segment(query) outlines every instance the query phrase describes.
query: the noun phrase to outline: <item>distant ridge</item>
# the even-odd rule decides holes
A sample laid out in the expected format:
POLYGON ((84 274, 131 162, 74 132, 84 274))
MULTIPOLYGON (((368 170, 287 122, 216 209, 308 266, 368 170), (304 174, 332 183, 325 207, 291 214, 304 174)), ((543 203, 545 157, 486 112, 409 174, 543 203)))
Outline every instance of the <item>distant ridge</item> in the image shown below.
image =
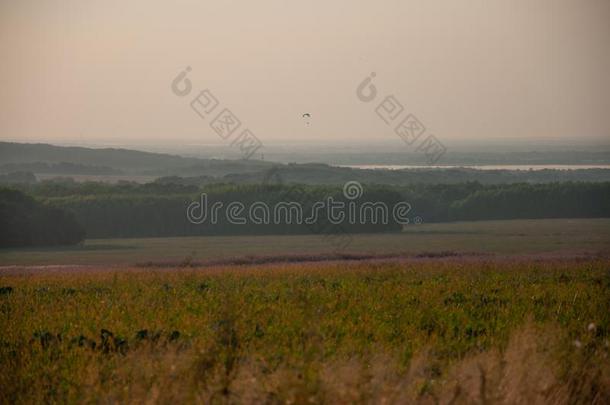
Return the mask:
POLYGON ((93 149, 94 148, 56 146, 51 144, 35 143, 31 144, 26 143, 0 142, 0 160, 1 164, 67 163, 92 166, 102 166, 120 170, 127 173, 160 175, 179 174, 187 175, 201 173, 203 169, 215 175, 247 171, 253 169, 267 167, 272 164, 253 160, 224 160, 193 158, 183 157, 169 154, 148 152, 126 149, 109 148, 93 149))
POLYGON ((159 153, 153 153, 127 149, 108 148, 92 149, 94 148, 56 146, 51 144, 37 143, 32 144, 24 143, 0 142, 0 162, 5 163, 21 163, 44 162, 56 163, 63 162, 92 165, 105 165, 121 169, 144 168, 160 164, 186 166, 201 163, 202 159, 186 158, 174 155, 159 153))
POLYGON ((610 182, 610 169, 556 170, 552 169, 531 171, 502 169, 494 170, 479 170, 471 168, 440 168, 424 167, 415 169, 383 170, 331 166, 325 163, 282 163, 254 160, 231 160, 185 157, 171 154, 112 148, 97 149, 82 147, 69 147, 38 143, 34 144, 0 142, 0 173, 28 172, 36 174, 51 173, 67 176, 90 173, 111 173, 118 170, 127 177, 131 175, 162 178, 158 181, 197 185, 222 182, 240 184, 262 184, 266 182, 298 183, 315 185, 326 184, 339 185, 352 180, 364 184, 406 185, 411 184, 452 184, 471 182, 486 184, 571 182, 610 182), (268 169, 275 167, 270 179, 268 169))

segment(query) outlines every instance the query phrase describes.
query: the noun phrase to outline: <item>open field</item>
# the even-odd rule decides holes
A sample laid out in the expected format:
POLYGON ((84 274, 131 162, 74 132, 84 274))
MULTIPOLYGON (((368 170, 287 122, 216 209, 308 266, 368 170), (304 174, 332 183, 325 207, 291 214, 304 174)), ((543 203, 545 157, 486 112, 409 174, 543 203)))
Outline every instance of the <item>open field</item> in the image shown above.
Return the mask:
MULTIPOLYGON (((412 255, 427 252, 454 251, 459 253, 522 254, 534 254, 556 252, 567 254, 574 252, 597 254, 610 252, 610 219, 553 219, 549 220, 529 220, 489 221, 415 225, 406 227, 403 233, 354 235, 351 244, 341 251, 349 253, 394 254, 412 255)), ((315 255, 333 252, 333 245, 323 235, 284 235, 278 236, 179 237, 167 238, 87 240, 83 246, 50 248, 0 249, 0 265, 20 265, 89 264, 98 265, 170 262, 178 263, 184 260, 205 261, 253 255, 266 256, 292 254, 315 255)))
POLYGON ((401 233, 353 235, 351 243, 338 254, 323 235, 199 237, 89 240, 81 247, 0 249, 0 386, 0 403, 257 403, 280 404, 334 403, 511 404, 515 403, 602 404, 610 402, 610 219, 524 220, 428 224, 406 227, 401 233))
POLYGON ((195 269, 151 269, 120 267, 106 272, 43 272, 0 276, 0 403, 108 403, 396 403, 608 403, 610 399, 610 366, 608 342, 610 335, 610 260, 484 260, 474 264, 454 258, 417 261, 283 264, 195 269))

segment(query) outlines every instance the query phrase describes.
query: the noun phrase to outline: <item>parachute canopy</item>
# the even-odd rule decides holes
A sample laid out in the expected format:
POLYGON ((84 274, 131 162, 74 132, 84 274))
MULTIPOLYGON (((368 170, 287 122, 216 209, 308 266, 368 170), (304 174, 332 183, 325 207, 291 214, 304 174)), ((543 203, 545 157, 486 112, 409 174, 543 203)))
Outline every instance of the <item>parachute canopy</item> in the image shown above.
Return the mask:
POLYGON ((302 117, 308 127, 310 124, 311 114, 309 113, 304 113, 302 116, 302 117))

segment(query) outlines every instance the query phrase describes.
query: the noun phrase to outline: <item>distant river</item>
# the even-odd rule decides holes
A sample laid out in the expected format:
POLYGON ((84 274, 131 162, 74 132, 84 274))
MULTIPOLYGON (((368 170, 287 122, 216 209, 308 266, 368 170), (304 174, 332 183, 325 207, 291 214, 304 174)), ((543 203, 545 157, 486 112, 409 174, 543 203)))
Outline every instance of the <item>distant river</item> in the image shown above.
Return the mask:
POLYGON ((610 165, 452 165, 438 166, 416 165, 338 165, 338 167, 344 167, 362 169, 396 170, 407 169, 430 169, 439 168, 443 169, 460 168, 464 168, 482 170, 543 170, 547 169, 562 170, 593 169, 610 169, 610 165))

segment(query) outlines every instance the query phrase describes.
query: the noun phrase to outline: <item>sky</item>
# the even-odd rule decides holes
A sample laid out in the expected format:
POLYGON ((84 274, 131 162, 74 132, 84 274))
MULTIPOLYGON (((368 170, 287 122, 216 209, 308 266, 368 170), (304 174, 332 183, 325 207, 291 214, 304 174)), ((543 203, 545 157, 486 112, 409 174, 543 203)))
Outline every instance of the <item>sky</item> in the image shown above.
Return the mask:
POLYGON ((437 138, 451 142, 463 140, 497 141, 507 139, 583 142, 610 137, 610 0, 375 0, 320 0, 198 1, 0 0, 0 78, 0 141, 117 145, 144 145, 163 144, 199 148, 226 143, 209 125, 215 116, 199 117, 189 104, 205 88, 220 102, 218 109, 227 108, 266 145, 298 143, 310 145, 349 142, 401 142, 375 111, 386 96, 393 96, 437 138), (357 86, 374 71, 377 99, 365 103, 356 96, 357 86), (188 65, 192 91, 185 97, 172 92, 172 82, 188 65))

